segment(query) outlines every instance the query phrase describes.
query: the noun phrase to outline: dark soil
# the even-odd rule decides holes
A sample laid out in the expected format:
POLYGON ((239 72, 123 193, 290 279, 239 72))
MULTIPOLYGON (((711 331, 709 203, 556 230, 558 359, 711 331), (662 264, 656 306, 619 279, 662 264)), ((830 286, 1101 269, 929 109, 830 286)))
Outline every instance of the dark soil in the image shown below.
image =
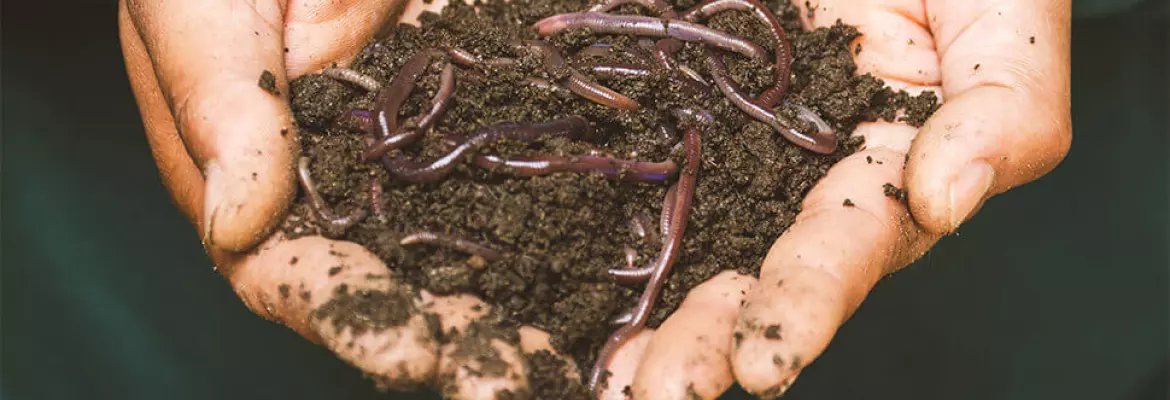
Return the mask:
MULTIPOLYGON (((586 371, 612 327, 608 321, 633 305, 642 288, 616 285, 605 270, 625 265, 623 247, 636 248, 639 266, 651 261, 662 245, 636 238, 630 231, 630 218, 645 213, 657 224, 667 184, 635 184, 612 181, 600 175, 564 173, 521 179, 463 164, 448 178, 436 183, 410 184, 391 180, 381 165, 359 162, 364 133, 345 112, 372 109, 374 93, 319 75, 306 75, 291 82, 292 106, 303 135, 301 142, 320 192, 339 216, 369 206, 369 181, 374 176, 385 186, 382 200, 388 220, 370 217, 336 238, 361 243, 382 258, 396 278, 440 294, 470 291, 496 307, 508 324, 531 324, 551 332, 554 345, 586 371), (502 261, 490 262, 430 246, 399 246, 400 237, 420 230, 446 233, 494 247, 507 254, 502 261)), ((716 126, 704 132, 697 190, 681 253, 648 326, 655 327, 676 308, 689 289, 724 269, 755 275, 771 243, 791 224, 806 193, 833 164, 862 145, 847 136, 860 121, 893 120, 900 109, 911 124, 919 125, 938 107, 932 94, 914 97, 887 89, 873 76, 854 76, 851 41, 860 33, 842 24, 810 31, 801 30, 796 9, 786 0, 764 1, 781 17, 793 46, 793 80, 786 100, 809 107, 836 128, 842 143, 834 155, 819 155, 790 144, 762 123, 756 122, 715 91, 710 97, 691 97, 660 73, 649 77, 596 80, 640 102, 643 108, 629 113, 606 108, 579 97, 563 98, 520 82, 526 75, 554 80, 536 59, 522 57, 519 68, 495 71, 479 81, 459 70, 455 102, 424 140, 404 150, 409 157, 428 161, 451 149, 441 140, 445 133, 469 133, 487 125, 505 122, 541 122, 576 113, 594 122, 597 139, 588 144, 622 158, 683 163, 671 109, 686 107, 706 108, 717 118, 716 126)), ((484 57, 518 57, 507 44, 515 38, 536 39, 528 26, 553 14, 583 10, 590 5, 583 0, 490 0, 481 5, 479 14, 462 3, 423 17, 422 28, 402 25, 362 53, 352 68, 386 84, 408 58, 426 47, 458 46, 484 57)), ((552 356, 533 357, 533 390, 538 398, 568 398, 562 367, 552 356)), ((752 39, 771 51, 765 26, 748 13, 725 12, 709 20, 708 26, 752 39)), ((728 54, 730 73, 749 93, 758 93, 772 83, 771 65, 728 54)), ((588 148, 581 142, 559 140, 527 145, 498 145, 484 150, 505 155, 581 154, 588 148)), ((598 35, 577 31, 546 38, 569 54, 590 43, 612 43, 616 49, 636 48, 636 37, 598 35)), ((435 62, 401 109, 401 122, 427 108, 437 88, 440 62, 435 62)), ((320 233, 302 197, 285 232, 295 235, 320 233)), ((708 77, 700 46, 688 43, 678 59, 708 77)), ((651 15, 637 6, 622 6, 613 13, 651 15)), ((694 0, 667 0, 681 9, 694 5, 694 0)))

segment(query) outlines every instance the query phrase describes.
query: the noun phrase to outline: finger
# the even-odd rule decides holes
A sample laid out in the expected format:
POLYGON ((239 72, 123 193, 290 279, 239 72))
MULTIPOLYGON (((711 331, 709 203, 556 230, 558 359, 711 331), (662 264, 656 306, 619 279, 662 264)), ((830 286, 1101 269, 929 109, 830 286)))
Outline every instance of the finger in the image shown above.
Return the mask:
POLYGON ((599 400, 628 400, 632 394, 634 378, 645 351, 655 333, 652 329, 645 329, 629 340, 618 349, 611 358, 609 364, 606 368, 608 374, 602 376, 599 385, 601 389, 599 400))
POLYGON ((1068 0, 931 2, 931 27, 938 37, 942 71, 947 78, 943 88, 948 103, 941 107, 922 129, 911 151, 907 171, 910 205, 916 219, 933 232, 951 232, 973 215, 988 197, 1034 180, 1052 170, 1067 154, 1071 141, 1069 40, 1071 7, 1068 0))
POLYGON ((202 201, 204 181, 198 168, 188 155, 176 128, 168 106, 163 97, 150 60, 143 43, 131 21, 126 6, 125 0, 119 2, 119 33, 130 84, 139 108, 150 147, 164 185, 176 206, 192 224, 197 224, 200 207, 202 201))
POLYGON ((433 333, 438 329, 420 308, 421 299, 411 288, 390 278, 384 264, 360 245, 314 237, 285 240, 278 234, 260 246, 255 254, 240 258, 225 274, 244 303, 258 315, 285 325, 312 341, 320 343, 371 377, 381 386, 402 390, 415 388, 432 381, 438 364, 438 345, 433 333))
POLYGON ((285 63, 290 79, 322 69, 335 63, 344 65, 351 61, 383 27, 397 20, 410 0, 312 0, 289 2, 285 35, 286 46, 290 49, 285 58, 285 63))
MULTIPOLYGON (((878 279, 893 269, 902 267, 921 255, 938 237, 918 231, 902 201, 884 195, 884 183, 900 188, 906 141, 887 140, 884 145, 865 149, 842 160, 809 193, 796 220, 774 245, 765 260, 758 283, 749 293, 736 326, 736 335, 740 338, 732 353, 732 365, 737 380, 746 390, 763 398, 773 398, 785 392, 803 368, 821 354, 840 325, 852 314, 878 279)), ((911 128, 895 124, 870 126, 869 130, 880 131, 911 128)))
MULTIPOLYGON (((516 345, 504 340, 500 332, 493 332, 491 323, 482 320, 490 315, 491 307, 470 295, 435 296, 423 291, 424 309, 437 317, 442 340, 448 340, 450 344, 443 346, 438 385, 444 393, 455 398, 471 399, 486 398, 496 398, 491 395, 504 390, 514 393, 524 390, 529 383, 525 379, 529 374, 529 366, 516 353, 516 345), (501 367, 505 365, 511 369, 512 373, 505 373, 501 367), (492 350, 480 351, 489 346, 492 350), (475 339, 467 335, 479 335, 475 339)), ((570 359, 559 354, 552 348, 548 334, 535 328, 526 326, 519 329, 519 349, 526 355, 542 352, 541 357, 553 357, 563 370, 566 377, 573 380, 580 380, 580 374, 570 359)))
POLYGON ((193 2, 170 2, 146 0, 127 0, 127 11, 151 60, 157 81, 188 153, 201 171, 206 183, 199 218, 204 240, 208 245, 233 250, 247 250, 266 237, 279 220, 295 191, 292 163, 296 135, 287 103, 287 83, 283 66, 283 11, 278 1, 243 2, 224 0, 193 2))
POLYGON ((517 394, 527 389, 527 365, 519 350, 520 340, 510 332, 496 326, 498 320, 491 318, 492 308, 473 296, 463 294, 447 296, 435 296, 423 291, 423 309, 430 315, 434 315, 441 343, 437 384, 444 397, 455 399, 494 399, 501 393, 517 394))
POLYGON ((560 354, 552 347, 550 336, 547 332, 542 331, 533 327, 526 326, 520 328, 521 349, 526 354, 532 355, 540 353, 546 356, 555 357, 563 367, 565 376, 569 379, 575 381, 580 382, 581 374, 574 361, 570 358, 560 354))
POLYGON ((856 27, 862 35, 852 43, 859 74, 869 73, 883 80, 895 90, 901 89, 916 92, 937 86, 941 80, 938 58, 932 34, 926 24, 926 13, 922 0, 864 0, 860 1, 822 0, 818 2, 793 1, 802 9, 801 16, 805 18, 805 24, 814 27, 829 27, 840 21, 856 27), (813 12, 807 11, 811 5, 813 12))
POLYGON ((753 277, 742 275, 734 271, 725 271, 691 290, 677 310, 656 330, 642 357, 633 380, 633 397, 637 399, 715 399, 730 387, 734 380, 729 359, 733 340, 734 327, 744 297, 755 281, 753 277))

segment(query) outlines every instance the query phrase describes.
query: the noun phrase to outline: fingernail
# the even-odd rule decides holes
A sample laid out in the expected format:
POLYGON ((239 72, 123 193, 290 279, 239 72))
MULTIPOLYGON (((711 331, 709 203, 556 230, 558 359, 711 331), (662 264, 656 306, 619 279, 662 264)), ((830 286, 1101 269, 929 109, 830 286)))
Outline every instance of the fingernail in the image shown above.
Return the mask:
POLYGON ((954 229, 971 218, 983 202, 995 179, 995 171, 990 165, 983 161, 973 161, 962 168, 957 176, 952 180, 949 191, 949 207, 951 228, 954 229))

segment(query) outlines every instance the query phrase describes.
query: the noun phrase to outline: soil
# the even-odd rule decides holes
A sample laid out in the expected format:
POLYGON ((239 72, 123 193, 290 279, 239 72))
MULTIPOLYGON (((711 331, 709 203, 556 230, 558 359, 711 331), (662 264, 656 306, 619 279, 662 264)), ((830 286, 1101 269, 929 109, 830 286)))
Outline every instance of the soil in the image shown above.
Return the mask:
MULTIPOLYGON (((768 248, 792 222, 806 193, 834 163, 858 149, 862 139, 847 137, 859 122, 898 119, 920 126, 938 106, 932 93, 915 96, 893 91, 872 75, 856 76, 851 41, 860 35, 853 27, 840 24, 807 32, 800 28, 797 9, 786 0, 764 1, 781 19, 792 45, 792 81, 786 100, 810 108, 837 130, 841 144, 835 154, 818 155, 789 143, 765 125, 750 118, 719 93, 698 97, 687 94, 663 73, 634 78, 593 78, 601 83, 640 102, 641 109, 621 112, 575 96, 566 98, 522 83, 523 77, 534 76, 555 81, 533 57, 520 57, 507 46, 514 39, 538 39, 527 27, 548 15, 585 10, 591 4, 582 0, 493 0, 480 3, 479 12, 456 1, 440 14, 425 14, 420 27, 401 25, 365 49, 351 67, 386 85, 408 58, 427 47, 458 46, 482 57, 519 57, 516 69, 499 69, 478 80, 459 69, 455 101, 424 139, 402 151, 415 160, 432 160, 451 149, 442 139, 446 133, 467 133, 501 122, 540 122, 575 114, 592 121, 597 137, 589 142, 554 140, 537 144, 503 144, 486 147, 480 154, 518 155, 581 154, 593 147, 622 158, 682 163, 683 156, 670 110, 689 106, 709 110, 718 123, 703 132, 702 162, 682 250, 647 326, 656 327, 676 308, 689 289, 725 269, 756 275, 768 248)), ((609 320, 633 306, 642 288, 617 285, 605 271, 625 265, 624 247, 637 249, 637 265, 646 265, 662 246, 632 235, 630 219, 643 213, 656 222, 668 184, 618 182, 597 174, 562 173, 521 179, 462 163, 450 177, 434 183, 410 184, 391 179, 380 163, 360 163, 364 133, 347 112, 373 109, 374 92, 320 75, 306 75, 291 82, 292 108, 302 131, 302 154, 309 157, 316 186, 337 216, 369 208, 371 176, 382 183, 385 220, 370 216, 347 231, 330 236, 364 245, 387 263, 393 277, 439 294, 474 293, 493 306, 504 326, 533 325, 552 333, 554 347, 587 370, 612 328, 609 320), (399 246, 400 237, 420 231, 441 232, 500 249, 505 258, 492 262, 432 246, 399 246)), ((581 386, 563 379, 565 368, 555 357, 544 354, 529 357, 535 398, 570 398, 583 393, 581 386)), ((631 61, 621 50, 637 48, 636 38, 572 31, 546 38, 567 54, 591 43, 611 43, 618 52, 603 61, 631 61)), ((715 15, 706 25, 749 39, 772 51, 765 26, 748 13, 732 11, 715 15)), ((726 57, 731 76, 750 93, 758 93, 772 83, 772 66, 729 53, 726 57)), ((401 109, 400 122, 419 114, 437 90, 441 60, 431 65, 401 109)), ((284 231, 291 236, 321 233, 302 195, 284 231)), ((678 59, 708 77, 700 45, 687 44, 678 59)), ((612 13, 652 15, 638 6, 621 6, 612 13)), ((694 0, 666 0, 681 10, 696 4, 694 0)))

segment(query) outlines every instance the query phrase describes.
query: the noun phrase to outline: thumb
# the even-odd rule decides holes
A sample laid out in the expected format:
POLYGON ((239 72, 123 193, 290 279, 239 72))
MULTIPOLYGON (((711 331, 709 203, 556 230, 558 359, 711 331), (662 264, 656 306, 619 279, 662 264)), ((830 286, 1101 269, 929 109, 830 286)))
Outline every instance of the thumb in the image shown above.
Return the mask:
MULTIPOLYGON (((292 163, 296 136, 287 100, 288 93, 283 54, 283 27, 284 5, 274 0, 247 2, 220 0, 177 2, 149 0, 125 0, 126 12, 148 56, 163 100, 169 108, 181 143, 203 177, 202 203, 192 209, 206 246, 238 251, 249 249, 266 237, 285 210, 295 191, 292 163)), ((171 129, 147 129, 151 134, 176 135, 171 129)), ((152 138, 152 142, 163 142, 168 139, 152 138)))
POLYGON ((910 208, 916 220, 926 229, 935 233, 949 233, 971 217, 989 197, 1034 180, 1051 171, 1066 156, 1071 140, 1070 89, 1070 57, 1069 52, 1071 7, 1069 0, 998 1, 980 0, 926 6, 933 14, 928 19, 936 36, 942 71, 944 97, 948 100, 921 129, 910 150, 906 174, 910 208))

